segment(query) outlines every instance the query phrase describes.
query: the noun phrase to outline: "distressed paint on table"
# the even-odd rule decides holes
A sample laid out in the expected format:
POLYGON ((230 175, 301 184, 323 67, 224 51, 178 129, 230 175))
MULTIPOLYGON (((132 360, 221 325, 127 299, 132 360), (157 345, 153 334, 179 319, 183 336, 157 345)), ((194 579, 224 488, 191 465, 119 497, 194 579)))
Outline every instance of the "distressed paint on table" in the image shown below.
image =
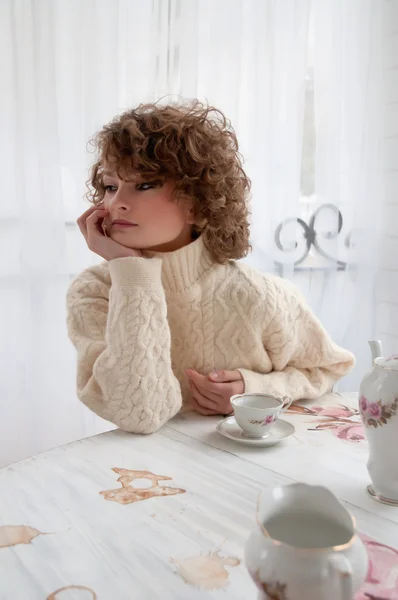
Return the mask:
MULTIPOLYGON (((180 415, 171 421, 167 427, 180 432, 213 447, 233 454, 250 462, 282 474, 291 479, 311 484, 326 485, 340 499, 348 503, 348 509, 359 518, 364 531, 373 537, 378 537, 377 527, 372 527, 373 517, 377 515, 396 524, 398 523, 398 510, 376 502, 369 497, 365 490, 370 481, 366 466, 368 455, 368 449, 366 439, 356 442, 338 438, 334 430, 315 430, 315 426, 328 421, 327 417, 293 414, 288 412, 283 415, 283 419, 293 424, 296 429, 296 434, 277 446, 266 448, 245 447, 221 436, 215 429, 218 419, 214 417, 207 417, 214 422, 212 427, 199 416, 193 413, 187 413, 180 415)), ((320 401, 302 403, 307 407, 317 405, 337 407, 343 405, 357 409, 357 394, 329 394, 320 401)), ((398 546, 398 533, 394 537, 390 536, 383 542, 398 546)), ((360 416, 351 418, 351 422, 360 428, 360 416)))
MULTIPOLYGON (((0 598, 6 600, 45 599, 55 590, 68 585, 84 585, 94 590, 100 598, 134 599, 157 598, 176 600, 215 598, 222 592, 198 590, 184 582, 172 561, 182 561, 190 557, 217 552, 223 557, 243 558, 243 547, 252 524, 258 492, 265 486, 289 483, 288 479, 253 465, 249 465, 243 460, 197 442, 180 433, 164 429, 154 436, 138 437, 116 431, 70 444, 0 471, 0 505, 1 525, 28 525, 50 535, 38 535, 31 544, 2 548, 0 558, 0 598), (114 467, 146 470, 173 478, 167 483, 178 488, 187 489, 186 493, 168 497, 154 497, 149 500, 125 505, 107 501, 99 492, 117 487, 114 467)), ((229 573, 228 598, 240 599, 253 593, 255 589, 244 566, 226 567, 229 573)))
MULTIPOLYGON (((349 502, 348 507, 357 518, 359 530, 382 543, 398 548, 398 510, 378 504, 367 498, 364 488, 368 480, 366 469, 366 441, 359 445, 341 441, 330 432, 308 432, 308 418, 296 415, 285 416, 297 427, 296 437, 276 447, 259 450, 235 445, 214 432, 216 420, 182 414, 153 436, 136 436, 115 431, 61 447, 0 471, 0 526, 28 526, 39 532, 29 543, 0 548, 0 600, 88 600, 96 597, 100 600, 141 600, 161 598, 165 600, 203 600, 211 598, 256 599, 256 590, 242 562, 244 543, 253 527, 256 502, 260 489, 299 480, 326 484, 342 499, 349 502), (107 500, 100 492, 121 488, 116 479, 125 475, 124 469, 148 472, 169 478, 158 485, 187 491, 169 496, 154 496, 146 500, 124 504, 107 500), (198 568, 198 561, 215 568, 214 581, 228 586, 217 590, 198 589, 186 582, 192 574, 190 567, 198 568)), ((326 404, 337 401, 334 396, 324 400, 326 404)), ((141 483, 135 479, 134 486, 140 487, 141 483)))

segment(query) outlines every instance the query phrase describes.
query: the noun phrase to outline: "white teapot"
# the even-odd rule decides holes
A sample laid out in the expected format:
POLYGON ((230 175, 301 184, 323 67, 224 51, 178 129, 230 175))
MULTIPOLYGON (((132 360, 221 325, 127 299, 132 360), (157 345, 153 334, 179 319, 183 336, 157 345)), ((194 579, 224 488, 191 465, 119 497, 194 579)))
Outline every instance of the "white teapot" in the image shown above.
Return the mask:
POLYGON ((373 367, 363 380, 360 387, 359 409, 369 445, 369 458, 367 466, 372 483, 368 488, 369 493, 377 500, 391 505, 398 506, 398 361, 398 355, 387 358, 382 358, 382 347, 378 340, 369 342, 372 351, 373 367))
POLYGON ((248 540, 245 550, 245 564, 259 590, 258 600, 352 600, 355 592, 363 583, 366 577, 368 565, 368 559, 363 543, 356 534, 354 520, 345 508, 329 490, 320 486, 311 486, 301 482, 264 491, 261 495, 257 511, 257 527, 248 540))

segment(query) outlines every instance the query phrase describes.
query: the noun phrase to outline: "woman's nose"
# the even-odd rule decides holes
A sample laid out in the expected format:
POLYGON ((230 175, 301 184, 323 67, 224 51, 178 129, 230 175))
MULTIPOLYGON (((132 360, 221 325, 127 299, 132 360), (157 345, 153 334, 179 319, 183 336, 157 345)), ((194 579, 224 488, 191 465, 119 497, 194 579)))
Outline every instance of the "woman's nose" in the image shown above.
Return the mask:
POLYGON ((113 210, 128 210, 130 207, 129 197, 127 191, 119 188, 109 199, 107 208, 113 210))

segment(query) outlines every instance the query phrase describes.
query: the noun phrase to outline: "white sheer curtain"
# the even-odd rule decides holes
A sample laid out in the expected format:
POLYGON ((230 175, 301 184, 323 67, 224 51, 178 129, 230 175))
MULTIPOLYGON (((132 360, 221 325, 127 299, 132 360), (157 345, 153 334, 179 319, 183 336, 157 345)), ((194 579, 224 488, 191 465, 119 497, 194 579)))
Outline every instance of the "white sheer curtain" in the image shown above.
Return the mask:
MULTIPOLYGON (((301 156, 305 81, 310 0, 216 0, 191 0, 172 4, 179 9, 174 16, 169 40, 172 68, 169 81, 160 89, 160 93, 175 93, 185 97, 198 97, 223 110, 231 120, 236 130, 247 169, 252 179, 252 238, 255 250, 249 261, 264 270, 274 270, 274 260, 280 258, 275 247, 273 235, 278 224, 288 215, 298 216, 299 211, 301 156), (180 63, 180 69, 174 67, 180 63)), ((284 267, 284 275, 293 274, 293 263, 284 267)))
POLYGON ((152 51, 155 21, 151 3, 131 0, 120 1, 74 0, 3 0, 0 4, 0 50, 2 58, 1 131, 1 159, 3 170, 3 192, 0 203, 1 257, 0 276, 1 372, 0 391, 0 466, 60 444, 110 428, 77 401, 75 391, 75 353, 67 338, 65 324, 65 296, 70 277, 99 259, 89 253, 74 224, 75 219, 86 208, 83 199, 87 169, 93 158, 86 150, 87 140, 100 126, 123 108, 153 96, 155 56, 152 51))
MULTIPOLYGON (((125 108, 167 95, 206 100, 224 110, 235 126, 253 185, 253 254, 249 260, 259 268, 295 279, 336 339, 362 354, 361 336, 369 335, 364 325, 372 315, 371 294, 363 303, 363 293, 368 293, 377 264, 373 260, 378 237, 372 236, 372 246, 363 243, 375 214, 371 197, 379 193, 377 95, 380 42, 380 4, 375 0, 219 0, 3 0, 0 4, 0 50, 2 58, 1 157, 4 172, 0 219, 0 319, 1 325, 0 466, 59 444, 106 429, 110 426, 87 411, 75 398, 75 355, 65 333, 65 293, 70 277, 98 259, 88 252, 73 222, 85 207, 82 199, 88 167, 93 158, 86 150, 87 139, 105 122, 125 108), (315 203, 332 202, 342 211, 348 232, 353 230, 354 250, 341 246, 342 236, 325 240, 332 255, 341 260, 350 260, 351 269, 338 273, 336 265, 298 272, 293 266, 302 249, 301 229, 290 223, 281 234, 286 253, 275 247, 274 232, 283 219, 302 216, 300 182, 305 83, 308 66, 308 24, 313 23, 317 142, 315 203), (363 201, 370 217, 364 222, 363 201), (311 3, 315 10, 310 21, 311 3)), ((328 233, 335 225, 328 215, 322 228, 328 233)), ((358 378, 349 384, 355 390, 358 378)))
MULTIPOLYGON (((378 334, 375 328, 376 302, 375 288, 380 265, 379 249, 384 225, 383 200, 384 185, 381 147, 384 133, 383 118, 383 3, 376 0, 317 0, 314 4, 314 76, 316 135, 315 188, 316 206, 328 203, 335 205, 343 215, 343 225, 340 235, 324 237, 320 242, 330 255, 348 263, 345 271, 337 271, 337 263, 332 270, 316 274, 312 280, 312 301, 316 311, 332 335, 356 354, 357 364, 354 373, 340 383, 339 390, 357 390, 360 379, 369 368, 371 360, 367 341, 378 334)), ((319 233, 338 233, 338 219, 325 209, 324 220, 319 220, 319 233)))

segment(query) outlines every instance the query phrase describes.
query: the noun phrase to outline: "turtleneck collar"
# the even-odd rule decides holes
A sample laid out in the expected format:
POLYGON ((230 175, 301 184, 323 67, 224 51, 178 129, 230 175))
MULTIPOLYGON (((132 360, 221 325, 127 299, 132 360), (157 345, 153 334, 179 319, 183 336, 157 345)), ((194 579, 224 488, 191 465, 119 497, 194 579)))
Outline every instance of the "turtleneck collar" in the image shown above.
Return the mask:
POLYGON ((148 257, 156 257, 162 259, 162 281, 164 289, 171 292, 181 292, 188 289, 202 278, 206 272, 214 266, 214 262, 204 244, 202 236, 186 246, 173 252, 168 252, 164 253, 147 251, 142 254, 148 257))

